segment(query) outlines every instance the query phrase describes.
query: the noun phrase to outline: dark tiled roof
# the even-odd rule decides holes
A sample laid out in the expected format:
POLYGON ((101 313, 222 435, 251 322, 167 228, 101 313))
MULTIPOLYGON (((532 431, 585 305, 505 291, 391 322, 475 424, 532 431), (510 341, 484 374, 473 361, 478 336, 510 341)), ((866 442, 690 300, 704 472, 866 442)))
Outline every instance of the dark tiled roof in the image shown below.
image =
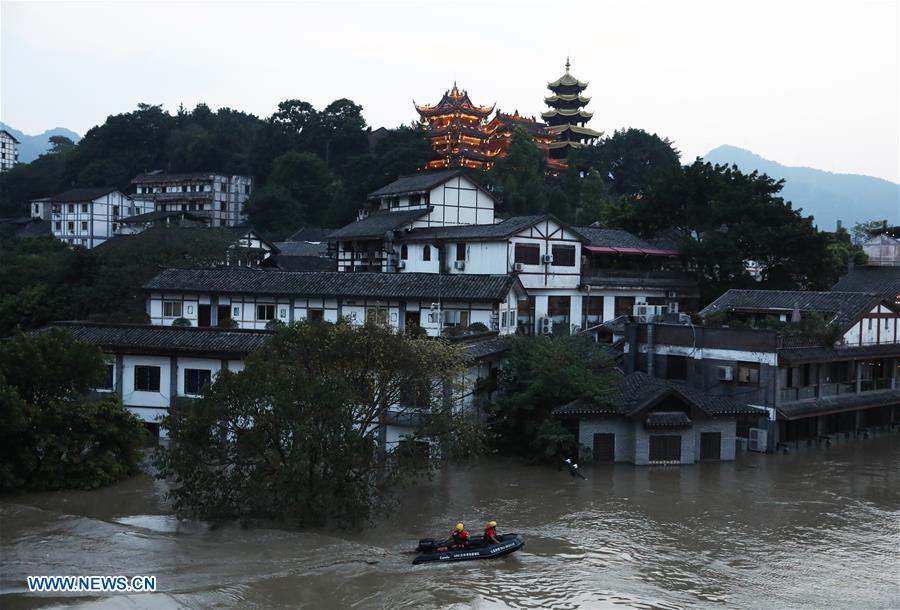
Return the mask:
POLYGON ((411 223, 417 219, 431 212, 433 208, 429 207, 395 212, 376 212, 371 214, 366 218, 347 225, 329 234, 326 238, 331 241, 336 241, 348 239, 382 239, 388 231, 392 231, 411 223))
POLYGON ((900 343, 838 347, 817 346, 813 347, 784 348, 778 350, 779 363, 791 365, 816 362, 827 362, 857 358, 896 356, 900 357, 900 343))
POLYGON ((465 356, 467 360, 476 360, 505 353, 511 349, 509 338, 505 337, 494 337, 496 338, 464 345, 465 356))
POLYGON ((828 316, 833 316, 834 321, 843 329, 852 325, 865 313, 871 310, 883 300, 881 296, 875 294, 848 292, 781 291, 775 290, 750 290, 730 289, 700 312, 701 316, 716 312, 770 313, 774 314, 791 313, 797 304, 801 313, 813 312, 828 316))
POLYGON ((674 382, 652 377, 642 372, 634 372, 621 378, 607 402, 580 399, 561 407, 554 409, 553 413, 564 417, 612 414, 626 416, 631 416, 657 401, 667 394, 674 393, 693 406, 710 416, 725 416, 747 414, 759 414, 758 410, 728 397, 711 395, 696 389, 674 382))
POLYGON ((407 194, 425 193, 439 185, 459 175, 465 175, 468 179, 473 180, 460 169, 429 171, 402 177, 389 184, 369 194, 367 199, 375 199, 387 196, 396 196, 407 194))
POLYGON ((900 389, 892 389, 839 395, 779 404, 776 409, 782 416, 788 419, 796 419, 845 411, 851 411, 866 408, 891 404, 897 404, 900 400, 900 389))
POLYGON ((655 249, 656 246, 624 230, 610 229, 588 226, 578 226, 573 228, 590 241, 590 245, 595 246, 599 246, 642 249, 655 249))
POLYGON ((686 413, 680 411, 668 412, 661 411, 649 413, 644 423, 646 428, 679 428, 690 427, 692 423, 689 417, 686 413))
MULTIPOLYGON (((268 331, 141 325, 96 324, 81 322, 59 322, 52 325, 69 333, 77 340, 109 350, 164 354, 189 353, 193 354, 242 355, 255 351, 273 336, 274 332, 268 331)), ((37 332, 46 331, 48 327, 37 332)))
POLYGON ((423 241, 444 239, 449 240, 457 239, 476 240, 505 239, 530 227, 536 223, 549 217, 548 215, 533 215, 514 217, 495 224, 483 224, 417 228, 406 232, 399 236, 396 241, 423 241))
POLYGON ((335 258, 325 257, 316 255, 312 256, 295 256, 278 254, 275 258, 275 264, 277 268, 283 271, 310 272, 330 271, 337 272, 337 261, 335 258))
POLYGON ((228 175, 220 172, 210 171, 202 171, 198 172, 170 173, 158 172, 154 172, 137 175, 132 181, 132 184, 146 184, 176 182, 191 181, 208 180, 217 175, 228 176, 228 175))
POLYGON ((259 294, 358 298, 487 301, 492 302, 505 299, 517 279, 507 275, 431 274, 427 273, 327 272, 312 273, 256 270, 242 267, 222 267, 210 269, 165 269, 143 286, 147 290, 161 290, 242 294, 259 294))
POLYGON ((880 266, 854 267, 832 287, 831 291, 848 292, 859 292, 876 293, 891 301, 897 300, 900 295, 900 267, 880 266))
POLYGON ((281 255, 288 256, 317 256, 324 255, 327 251, 327 245, 323 243, 310 243, 303 241, 284 241, 282 242, 274 242, 274 246, 277 247, 281 255))
POLYGON ((96 188, 79 188, 68 190, 46 199, 52 203, 87 203, 106 195, 117 191, 116 187, 98 187, 96 188))
POLYGON ((324 241, 329 234, 336 230, 332 228, 308 227, 302 227, 286 238, 286 241, 303 242, 319 242, 324 241))
POLYGON ((205 223, 206 219, 184 211, 155 211, 119 219, 119 224, 137 224, 145 222, 150 222, 172 217, 185 217, 183 219, 205 223))

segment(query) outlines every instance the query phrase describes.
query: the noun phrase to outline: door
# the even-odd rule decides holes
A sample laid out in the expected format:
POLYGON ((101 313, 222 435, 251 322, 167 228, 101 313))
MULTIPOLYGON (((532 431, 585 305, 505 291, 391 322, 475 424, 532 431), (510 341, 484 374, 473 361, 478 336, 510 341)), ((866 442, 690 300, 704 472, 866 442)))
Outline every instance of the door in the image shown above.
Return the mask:
POLYGON ((612 433, 595 433, 593 436, 593 458, 595 462, 602 463, 610 463, 615 461, 615 435, 612 433))
POLYGON ((420 311, 405 311, 405 325, 407 329, 408 329, 420 326, 420 311))
POLYGON ((204 305, 200 304, 198 308, 198 327, 209 327, 211 324, 211 305, 204 305))
POLYGON ((231 313, 229 305, 217 305, 217 324, 221 325, 224 320, 231 319, 231 313))
POLYGON ((721 460, 721 432, 702 432, 700 438, 700 460, 721 460))
POLYGON ((653 435, 649 437, 649 463, 670 463, 675 464, 681 462, 681 435, 653 435))

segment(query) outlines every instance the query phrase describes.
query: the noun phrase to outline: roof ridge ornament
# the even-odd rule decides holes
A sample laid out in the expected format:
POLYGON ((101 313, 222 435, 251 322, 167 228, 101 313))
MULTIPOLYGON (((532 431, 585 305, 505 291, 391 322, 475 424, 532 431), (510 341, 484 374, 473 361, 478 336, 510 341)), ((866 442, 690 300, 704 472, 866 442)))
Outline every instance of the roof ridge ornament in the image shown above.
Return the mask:
POLYGON ((570 67, 570 59, 568 55, 566 61, 565 65, 566 73, 569 73, 570 67))

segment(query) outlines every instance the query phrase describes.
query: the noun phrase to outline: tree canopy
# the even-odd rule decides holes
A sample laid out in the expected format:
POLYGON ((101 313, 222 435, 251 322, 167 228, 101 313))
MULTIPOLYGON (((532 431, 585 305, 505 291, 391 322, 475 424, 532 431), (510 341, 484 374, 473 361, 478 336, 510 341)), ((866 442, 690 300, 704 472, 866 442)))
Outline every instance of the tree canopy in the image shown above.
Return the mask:
POLYGON ((222 372, 201 400, 172 410, 164 422, 174 443, 159 452, 160 476, 173 478, 172 498, 177 512, 206 519, 280 518, 303 526, 331 522, 352 525, 368 519, 386 506, 392 491, 402 483, 430 473, 435 458, 477 448, 478 427, 448 399, 462 372, 462 351, 444 341, 410 337, 392 332, 389 327, 372 324, 354 328, 347 323, 303 322, 278 329, 277 335, 263 348, 249 357, 242 373, 222 372), (382 423, 404 418, 421 424, 396 451, 381 449, 382 423), (420 454, 416 449, 418 442, 430 442, 431 450, 420 454))

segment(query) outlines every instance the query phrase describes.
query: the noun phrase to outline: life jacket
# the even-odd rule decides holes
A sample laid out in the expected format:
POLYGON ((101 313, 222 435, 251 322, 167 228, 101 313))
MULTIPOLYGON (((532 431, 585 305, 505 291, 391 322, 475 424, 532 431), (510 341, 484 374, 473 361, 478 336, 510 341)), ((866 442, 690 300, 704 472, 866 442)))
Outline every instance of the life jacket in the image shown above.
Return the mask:
POLYGON ((487 526, 484 532, 484 536, 485 542, 492 538, 497 538, 497 533, 495 528, 491 526, 487 526))
POLYGON ((454 531, 452 535, 453 540, 458 544, 466 544, 469 539, 469 535, 467 531, 463 530, 461 531, 454 531))

